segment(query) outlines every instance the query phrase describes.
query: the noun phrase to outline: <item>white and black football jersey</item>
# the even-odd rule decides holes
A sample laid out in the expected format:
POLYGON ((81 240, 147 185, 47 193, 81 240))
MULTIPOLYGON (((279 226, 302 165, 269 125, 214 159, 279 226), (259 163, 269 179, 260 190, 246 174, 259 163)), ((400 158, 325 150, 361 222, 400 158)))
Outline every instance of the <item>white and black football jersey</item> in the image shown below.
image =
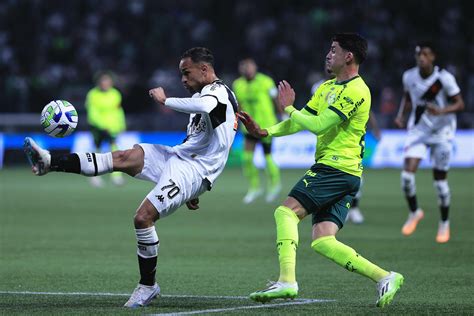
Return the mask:
POLYGON ((433 103, 442 108, 448 106, 450 98, 460 94, 460 89, 453 75, 445 70, 435 66, 432 74, 426 78, 421 77, 418 66, 404 72, 403 77, 403 81, 404 91, 409 94, 413 107, 408 122, 408 130, 415 129, 447 139, 453 138, 456 128, 456 117, 455 113, 451 113, 443 115, 432 115, 425 111, 427 102, 433 103))
POLYGON ((220 79, 204 87, 199 93, 195 93, 191 98, 166 98, 165 105, 173 109, 181 112, 190 113, 189 123, 187 127, 187 137, 183 143, 172 148, 180 158, 190 161, 194 165, 203 178, 208 179, 212 184, 224 168, 237 130, 237 119, 236 114, 238 110, 238 104, 234 94, 220 79))

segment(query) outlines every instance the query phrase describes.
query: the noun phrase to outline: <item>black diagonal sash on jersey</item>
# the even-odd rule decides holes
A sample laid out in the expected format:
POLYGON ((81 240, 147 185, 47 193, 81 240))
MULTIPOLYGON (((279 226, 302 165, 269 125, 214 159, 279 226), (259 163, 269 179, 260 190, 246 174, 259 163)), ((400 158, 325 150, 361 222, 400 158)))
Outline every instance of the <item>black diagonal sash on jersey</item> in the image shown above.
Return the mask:
POLYGON ((426 102, 430 101, 434 101, 437 95, 442 88, 443 87, 441 82, 438 78, 428 89, 423 95, 422 94, 421 100, 426 101, 421 104, 417 104, 415 111, 415 125, 418 123, 422 115, 426 109, 426 102))

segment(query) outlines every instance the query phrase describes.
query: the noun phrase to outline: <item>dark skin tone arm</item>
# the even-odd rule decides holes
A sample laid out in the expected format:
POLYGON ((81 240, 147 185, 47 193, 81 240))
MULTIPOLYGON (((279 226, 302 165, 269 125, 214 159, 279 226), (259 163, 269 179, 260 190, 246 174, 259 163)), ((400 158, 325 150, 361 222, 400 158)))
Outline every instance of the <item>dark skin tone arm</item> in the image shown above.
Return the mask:
POLYGON ((406 113, 410 112, 412 108, 412 102, 410 97, 408 93, 406 91, 402 98, 400 105, 399 111, 394 121, 395 125, 399 128, 404 128, 405 126, 405 117, 406 113))
POLYGON ((436 105, 432 103, 428 103, 427 106, 427 110, 430 114, 435 115, 440 115, 459 112, 464 110, 465 106, 462 96, 459 94, 450 98, 451 104, 444 108, 441 108, 436 105))

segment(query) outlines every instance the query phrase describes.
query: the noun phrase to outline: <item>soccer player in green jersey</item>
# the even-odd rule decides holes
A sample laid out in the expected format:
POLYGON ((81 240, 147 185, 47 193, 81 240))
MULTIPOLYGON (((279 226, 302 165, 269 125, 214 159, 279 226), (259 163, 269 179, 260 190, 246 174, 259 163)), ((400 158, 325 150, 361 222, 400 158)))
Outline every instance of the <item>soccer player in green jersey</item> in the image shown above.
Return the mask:
MULTIPOLYGON (((259 125, 264 128, 274 125, 278 122, 275 111, 274 100, 277 95, 277 88, 272 78, 264 74, 257 71, 257 65, 253 59, 248 58, 242 60, 239 64, 239 71, 242 76, 235 80, 233 84, 233 89, 242 110, 250 114, 259 125)), ((243 200, 245 204, 250 203, 263 194, 263 190, 260 186, 260 182, 258 170, 253 162, 255 147, 257 143, 261 143, 265 157, 267 181, 267 190, 266 201, 271 202, 275 200, 281 190, 280 179, 280 171, 271 154, 272 146, 272 138, 268 137, 261 139, 256 138, 248 133, 244 127, 241 128, 244 134, 244 149, 242 157, 242 165, 245 176, 249 183, 249 189, 243 200)))
MULTIPOLYGON (((94 140, 96 148, 96 152, 100 152, 102 143, 109 143, 111 151, 116 151, 118 148, 116 144, 116 138, 118 134, 124 131, 126 127, 125 117, 123 109, 121 106, 122 98, 121 94, 114 86, 112 75, 108 72, 102 72, 97 75, 97 85, 87 93, 85 104, 87 112, 87 117, 94 140)), ((112 182, 117 185, 122 185, 124 181, 121 173, 116 172, 111 174, 112 182)), ((92 177, 90 179, 92 186, 102 186, 103 183, 100 177, 92 177)))
POLYGON ((359 188, 362 171, 361 162, 364 150, 364 137, 370 110, 371 99, 370 90, 358 73, 360 64, 364 61, 367 53, 367 41, 358 34, 350 33, 340 33, 333 37, 331 46, 326 58, 326 70, 334 74, 335 78, 327 81, 320 86, 306 106, 301 111, 294 109, 295 92, 285 80, 278 85, 278 103, 291 118, 263 130, 247 113, 241 113, 240 118, 250 133, 256 137, 281 136, 295 133, 302 130, 309 130, 318 136, 314 164, 295 185, 282 205, 277 208, 274 214, 277 232, 277 245, 280 267, 280 274, 278 282, 271 282, 267 288, 250 294, 250 298, 256 301, 265 302, 279 298, 295 298, 299 290, 295 275, 296 251, 298 244, 298 224, 306 215, 312 214, 312 249, 349 271, 358 273, 377 283, 378 297, 375 305, 382 307, 390 303, 403 283, 403 276, 395 272, 388 272, 359 255, 354 249, 338 241, 335 236, 343 226, 347 213, 353 199, 359 188))

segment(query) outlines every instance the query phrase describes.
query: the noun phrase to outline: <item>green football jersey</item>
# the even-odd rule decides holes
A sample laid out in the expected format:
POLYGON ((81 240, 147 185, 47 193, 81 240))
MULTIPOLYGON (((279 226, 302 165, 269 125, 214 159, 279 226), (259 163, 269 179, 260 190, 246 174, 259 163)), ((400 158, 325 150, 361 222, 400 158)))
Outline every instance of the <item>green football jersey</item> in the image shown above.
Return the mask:
POLYGON ((327 108, 338 114, 344 121, 318 136, 316 149, 315 161, 356 176, 361 176, 363 168, 362 164, 362 160, 364 152, 365 142, 366 125, 369 117, 371 102, 371 96, 369 88, 359 75, 346 81, 338 82, 334 79, 324 82, 317 90, 305 108, 310 112, 317 115, 327 108))
POLYGON ((98 128, 109 131, 113 136, 125 130, 126 126, 124 112, 121 106, 122 97, 118 89, 112 88, 107 91, 103 91, 96 87, 88 92, 85 103, 89 124, 98 128))
POLYGON ((253 80, 248 81, 244 76, 237 79, 233 82, 233 90, 239 103, 240 108, 251 115, 258 124, 263 128, 268 127, 277 123, 277 119, 273 102, 272 95, 273 93, 276 98, 277 91, 273 79, 266 75, 258 72, 253 80))

